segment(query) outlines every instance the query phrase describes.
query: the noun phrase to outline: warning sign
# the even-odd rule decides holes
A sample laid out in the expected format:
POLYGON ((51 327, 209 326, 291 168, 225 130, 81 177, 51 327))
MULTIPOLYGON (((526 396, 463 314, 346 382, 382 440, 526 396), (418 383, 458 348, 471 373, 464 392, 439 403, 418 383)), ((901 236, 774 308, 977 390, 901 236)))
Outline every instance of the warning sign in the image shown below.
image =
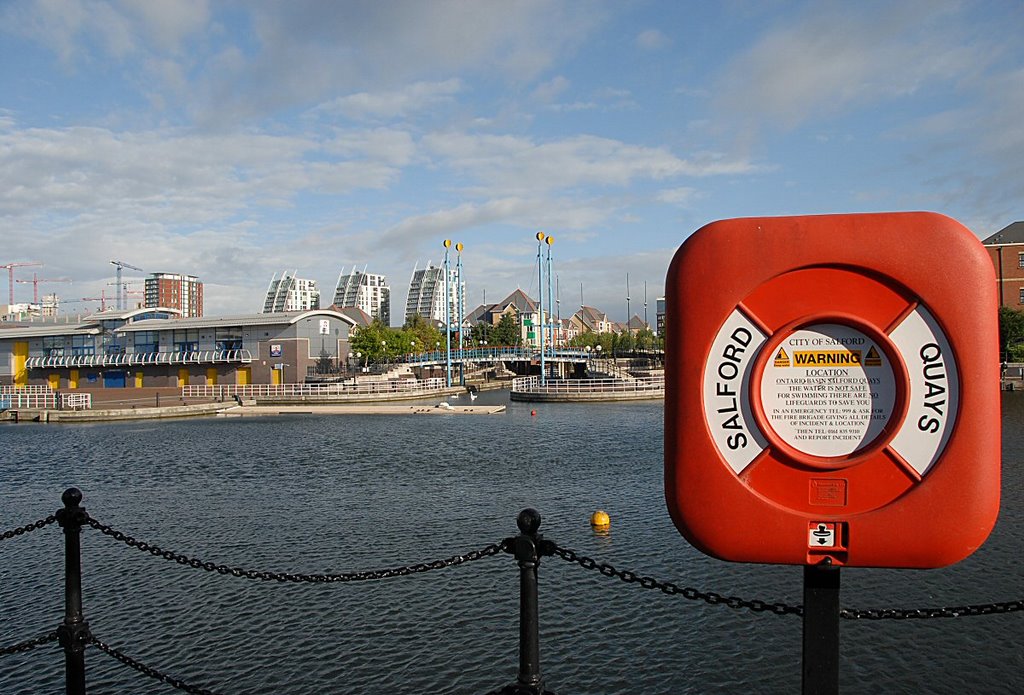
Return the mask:
POLYGON ((784 349, 780 349, 776 355, 773 363, 775 368, 782 368, 790 366, 790 360, 787 354, 784 349))
POLYGON ((865 357, 864 364, 867 367, 877 367, 882 365, 881 357, 877 349, 873 345, 868 351, 865 357))
POLYGON ((890 367, 882 366, 879 358, 876 365, 869 368, 861 357, 866 354, 880 355, 880 351, 873 338, 853 327, 836 324, 813 324, 793 332, 782 340, 770 365, 766 364, 761 376, 761 404, 768 423, 781 440, 798 451, 812 456, 827 457, 845 456, 868 446, 881 434, 893 414, 896 400, 895 374, 890 367), (793 354, 792 362, 781 363, 778 357, 784 354, 793 354))
POLYGON ((853 351, 843 350, 817 350, 813 351, 795 351, 794 356, 794 366, 859 366, 861 362, 861 353, 858 349, 853 351))

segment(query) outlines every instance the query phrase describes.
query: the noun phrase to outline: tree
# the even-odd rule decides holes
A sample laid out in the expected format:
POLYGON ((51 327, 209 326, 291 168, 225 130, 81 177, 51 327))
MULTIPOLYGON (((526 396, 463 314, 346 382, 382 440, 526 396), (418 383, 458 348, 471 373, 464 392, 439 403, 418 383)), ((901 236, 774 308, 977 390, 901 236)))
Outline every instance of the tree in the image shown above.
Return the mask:
POLYGON ((436 343, 443 342, 443 333, 439 330, 429 320, 418 314, 410 317, 403 328, 402 333, 406 334, 408 344, 413 351, 433 350, 436 343), (412 346, 412 341, 415 341, 415 347, 412 346))
POLYGON ((395 334, 390 327, 384 325, 379 319, 375 319, 369 326, 358 327, 350 337, 350 353, 360 352, 366 360, 374 362, 382 361, 387 354, 391 354, 391 350, 395 340, 395 334))
POLYGON ((1024 361, 1024 344, 1024 312, 1007 307, 1000 307, 999 314, 1000 353, 1003 361, 1012 362, 1024 361))
POLYGON ((488 341, 492 344, 501 345, 514 345, 519 342, 520 332, 518 321, 512 311, 503 315, 500 320, 491 333, 493 337, 488 341))

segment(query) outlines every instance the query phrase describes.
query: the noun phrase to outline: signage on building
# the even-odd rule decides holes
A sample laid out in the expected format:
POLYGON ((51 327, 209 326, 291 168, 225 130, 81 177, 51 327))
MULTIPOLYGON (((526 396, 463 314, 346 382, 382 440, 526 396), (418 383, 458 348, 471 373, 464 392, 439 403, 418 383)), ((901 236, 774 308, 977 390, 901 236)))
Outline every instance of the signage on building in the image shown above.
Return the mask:
POLYGON ((999 424, 998 337, 994 273, 983 247, 965 227, 932 212, 724 220, 710 224, 693 234, 675 255, 668 276, 665 454, 667 503, 678 529, 697 547, 714 556, 735 561, 889 567, 938 567, 963 559, 981 545, 994 525, 999 503, 999 424))
POLYGON ((319 322, 319 334, 324 335, 328 335, 330 332, 330 321, 326 319, 321 319, 319 322))
POLYGON ((275 357, 282 357, 282 351, 281 344, 270 344, 270 357, 274 358, 275 357))

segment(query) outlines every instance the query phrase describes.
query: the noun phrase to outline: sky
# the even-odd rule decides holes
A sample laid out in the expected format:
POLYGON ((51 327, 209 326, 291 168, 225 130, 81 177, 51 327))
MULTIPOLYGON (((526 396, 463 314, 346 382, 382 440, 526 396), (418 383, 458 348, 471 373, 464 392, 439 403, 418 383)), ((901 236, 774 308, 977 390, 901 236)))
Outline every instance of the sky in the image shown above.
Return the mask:
MULTIPOLYGON (((123 271, 135 291, 150 272, 184 273, 203 280, 206 316, 259 312, 272 276, 287 270, 317 281, 326 307, 341 273, 355 267, 386 275, 392 288, 392 324, 401 325, 412 268, 442 261, 444 239, 461 242, 467 307, 496 302, 518 288, 538 296, 536 232, 549 234, 561 315, 568 316, 584 302, 623 322, 628 312, 653 321, 669 262, 687 236, 711 221, 737 217, 920 210, 946 213, 983 238, 1024 217, 1024 7, 1020 0, 706 1, 417 0, 0 0, 0 263, 39 262, 43 266, 14 268, 15 279, 39 279, 39 294, 57 292, 70 312, 99 307, 80 298, 115 295, 113 259, 143 269, 123 271)), ((30 301, 34 285, 17 282, 15 301, 30 301)))

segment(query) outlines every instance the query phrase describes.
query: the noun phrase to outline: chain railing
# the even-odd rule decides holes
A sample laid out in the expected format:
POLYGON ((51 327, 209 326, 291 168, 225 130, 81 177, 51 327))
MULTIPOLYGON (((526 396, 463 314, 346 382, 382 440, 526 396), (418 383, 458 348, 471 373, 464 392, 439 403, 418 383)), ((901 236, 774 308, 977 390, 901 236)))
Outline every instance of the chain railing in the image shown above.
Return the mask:
MULTIPOLYGON (((85 693, 84 650, 89 645, 144 675, 189 693, 212 694, 208 689, 192 685, 138 661, 95 637, 82 614, 80 546, 79 535, 85 525, 133 549, 186 566, 233 577, 284 583, 328 583, 379 580, 453 567, 503 553, 515 555, 520 571, 520 664, 516 682, 489 695, 554 695, 544 687, 539 665, 539 628, 537 598, 538 569, 542 556, 556 556, 569 563, 631 585, 694 601, 758 613, 807 617, 804 606, 730 596, 678 585, 598 561, 561 546, 539 534, 540 516, 534 509, 523 510, 516 521, 521 533, 475 550, 443 559, 369 571, 321 574, 287 573, 234 567, 203 560, 136 539, 92 518, 80 504, 82 497, 78 490, 70 487, 61 498, 65 507, 49 517, 1 533, 0 540, 8 540, 59 522, 65 537, 65 618, 57 629, 8 646, 0 646, 0 656, 23 652, 57 641, 65 651, 67 693, 85 693)), ((863 620, 949 618, 1001 614, 1024 611, 1024 599, 1005 602, 921 609, 841 609, 840 617, 850 620, 863 620)))
POLYGON ((104 534, 135 549, 190 567, 220 574, 258 580, 297 583, 326 583, 376 580, 421 573, 458 565, 498 554, 504 550, 504 541, 488 545, 482 548, 444 559, 393 568, 356 572, 325 574, 309 574, 276 572, 239 568, 200 560, 135 539, 87 516, 85 523, 104 534))

